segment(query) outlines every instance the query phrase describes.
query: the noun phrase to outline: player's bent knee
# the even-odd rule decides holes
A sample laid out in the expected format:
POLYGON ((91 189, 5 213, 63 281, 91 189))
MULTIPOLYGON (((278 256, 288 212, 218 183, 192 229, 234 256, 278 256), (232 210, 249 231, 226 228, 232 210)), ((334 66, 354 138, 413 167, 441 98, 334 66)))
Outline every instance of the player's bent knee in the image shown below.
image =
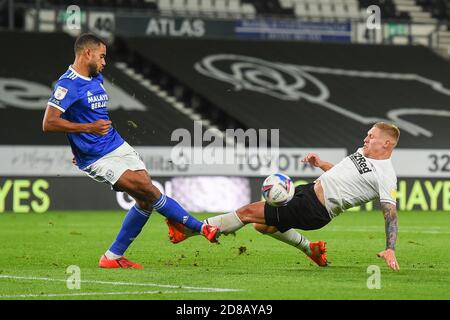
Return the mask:
POLYGON ((138 194, 141 201, 149 202, 151 204, 153 203, 160 198, 161 194, 161 193, 158 188, 157 188, 150 182, 144 181, 146 182, 137 182, 135 186, 136 191, 138 194))
POLYGON ((263 224, 254 223, 253 226, 255 230, 263 234, 272 234, 278 231, 278 230, 276 227, 270 226, 263 224))
POLYGON ((257 209, 252 205, 246 205, 246 206, 239 208, 236 212, 236 213, 241 221, 244 223, 248 223, 255 222, 254 219, 254 218, 257 213, 257 209))
POLYGON ((150 201, 148 201, 136 199, 135 198, 137 206, 142 209, 145 210, 150 210, 148 211, 152 210, 152 202, 150 201))
POLYGON ((245 206, 236 210, 236 214, 243 223, 246 223, 247 214, 248 209, 246 208, 249 206, 245 206))
POLYGON ((157 200, 161 197, 161 193, 158 188, 153 185, 151 182, 149 188, 148 192, 150 196, 151 200, 151 202, 153 202, 157 200))
POLYGON ((268 226, 260 224, 254 223, 253 226, 255 230, 259 232, 264 234, 268 233, 268 226))

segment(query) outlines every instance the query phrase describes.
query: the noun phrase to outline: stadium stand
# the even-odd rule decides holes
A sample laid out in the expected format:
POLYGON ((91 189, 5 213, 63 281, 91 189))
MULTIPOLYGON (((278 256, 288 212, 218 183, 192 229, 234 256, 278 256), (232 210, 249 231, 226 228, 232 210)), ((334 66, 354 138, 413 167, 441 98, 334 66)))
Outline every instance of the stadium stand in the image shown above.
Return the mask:
MULTIPOLYGON (((152 14, 159 14, 167 16, 183 16, 190 17, 194 16, 225 19, 251 18, 272 16, 276 17, 299 18, 309 20, 328 20, 361 19, 367 15, 366 8, 371 5, 379 6, 383 20, 404 21, 411 21, 417 23, 442 24, 449 25, 450 9, 450 0, 340 0, 336 1, 326 0, 184 0, 134 0, 130 1, 120 0, 82 0, 75 3, 84 9, 95 10, 111 10, 116 11, 152 14)), ((16 27, 24 27, 24 9, 36 6, 35 0, 19 0, 14 2, 14 23, 16 27)), ((62 8, 72 4, 69 0, 42 0, 39 8, 62 8)), ((8 27, 8 1, 0 1, 0 27, 8 27)))
POLYGON ((82 0, 75 3, 73 1, 61 0, 48 0, 43 3, 44 7, 47 3, 48 4, 60 6, 67 6, 73 4, 83 7, 95 8, 112 9, 142 9, 157 10, 157 5, 156 0, 82 0))
MULTIPOLYGON (((53 87, 53 83, 67 68, 73 62, 73 38, 63 34, 0 32, 3 46, 16 50, 0 50, 0 57, 2 64, 0 71, 0 119, 9 119, 2 122, 0 129, 0 144, 28 145, 32 144, 53 145, 64 145, 66 141, 64 135, 43 135, 41 127, 43 112, 48 98, 53 87), (18 127, 28 128, 33 134, 22 134, 18 127), (30 50, 33 50, 33 59, 30 58, 30 50)), ((114 125, 129 142, 136 145, 171 145, 171 133, 178 128, 193 130, 192 120, 188 115, 177 110, 161 96, 150 90, 134 78, 122 70, 116 62, 114 49, 108 52, 108 64, 104 74, 107 80, 112 84, 118 84, 123 92, 111 98, 110 105, 115 104, 114 100, 123 101, 132 105, 118 105, 111 112, 114 125), (135 110, 140 106, 145 105, 145 110, 135 110), (137 99, 141 103, 133 102, 133 98, 137 99), (131 97, 124 98, 125 93, 131 97)))
POLYGON ((371 119, 397 119, 404 131, 401 142, 401 147, 445 147, 448 142, 448 117, 450 113, 450 82, 442 70, 450 70, 448 63, 426 48, 405 46, 379 46, 288 42, 196 40, 132 38, 124 40, 130 48, 175 79, 189 91, 212 103, 210 108, 217 108, 243 123, 244 127, 255 128, 282 128, 280 134, 280 145, 288 147, 329 147, 344 146, 351 148, 361 144, 360 132, 364 131, 371 119), (431 131, 431 136, 421 130, 431 131), (181 52, 184 59, 178 59, 181 52), (444 89, 439 91, 441 83, 444 89))
POLYGON ((438 19, 446 19, 446 20, 450 19, 450 1, 446 0, 416 0, 416 4, 422 7, 426 12, 431 12, 432 16, 438 19))
POLYGON ((245 3, 240 0, 158 0, 158 7, 161 13, 166 14, 189 15, 198 15, 213 16, 221 18, 234 18, 243 16, 246 17, 253 17, 256 12, 254 5, 251 3, 245 3))
MULTIPOLYGON (((254 16, 256 12, 252 2, 244 2, 240 0, 134 0, 130 1, 118 0, 85 0, 81 1, 77 1, 76 5, 89 8, 94 8, 130 10, 147 10, 158 12, 167 15, 199 15, 212 16, 224 18, 245 16, 250 17, 254 16)), ((72 4, 72 1, 62 0, 48 0, 47 3, 52 5, 65 6, 72 4)))
MULTIPOLYGON (((409 9, 414 15, 419 7, 410 2, 414 0, 340 0, 336 1, 328 0, 133 0, 129 1, 121 0, 83 0, 75 2, 79 6, 90 9, 123 10, 139 10, 147 13, 152 12, 167 15, 190 16, 202 16, 222 18, 252 18, 256 16, 279 16, 328 19, 344 19, 348 18, 359 19, 365 12, 365 8, 371 5, 379 5, 383 19, 410 20, 409 9), (406 5, 402 2, 397 6, 395 1, 406 1, 406 5), (399 11, 397 7, 405 9, 399 11)), ((429 8, 435 17, 445 18, 448 10, 448 5, 444 0, 431 2, 431 1, 420 3, 424 8, 429 8)), ((41 8, 60 7, 71 5, 73 1, 63 0, 46 0, 41 2, 41 8)), ((33 5, 35 1, 19 0, 16 5, 33 5)), ((425 17, 423 12, 421 18, 425 17)))
MULTIPOLYGON (((396 116, 408 122, 401 141, 401 147, 444 147, 448 143, 447 126, 450 102, 448 92, 450 83, 442 70, 449 70, 448 64, 426 48, 401 46, 376 46, 289 42, 197 40, 130 38, 118 39, 109 51, 108 64, 105 74, 106 79, 145 105, 145 112, 118 107, 112 109, 112 117, 116 126, 131 143, 138 145, 171 145, 170 134, 177 128, 193 130, 192 119, 203 119, 222 130, 229 128, 281 128, 280 145, 284 147, 343 147, 352 148, 360 143, 360 133, 367 127, 360 118, 376 117, 385 119, 396 116), (222 73, 222 81, 216 76, 198 72, 198 66, 206 67, 205 57, 222 53, 236 55, 234 63, 224 61, 217 64, 222 73), (440 85, 423 82, 422 77, 441 84, 445 90, 432 90, 440 85), (432 133, 432 138, 414 130, 417 126, 432 133), (248 79, 238 85, 236 81, 240 71, 248 79), (330 96, 324 100, 313 100, 325 92, 330 96), (422 109, 441 110, 428 114, 419 113, 422 109), (278 95, 266 94, 272 86, 278 95), (416 73, 418 81, 407 80, 416 73), (242 61, 242 56, 249 57, 254 61, 242 61), (417 110, 409 115, 403 109, 417 110), (291 67, 302 72, 290 72, 291 67), (399 75, 405 75, 405 80, 399 80, 399 75), (176 105, 184 105, 177 110, 176 105), (182 51, 183 59, 178 58, 182 51)), ((35 102, 45 105, 52 83, 71 62, 73 39, 65 34, 1 33, 5 46, 19 48, 15 51, 1 50, 0 57, 4 62, 0 75, 2 82, 2 105, 0 117, 11 119, 0 128, 0 143, 25 144, 65 144, 64 136, 39 134, 43 107, 35 102), (32 136, 8 133, 16 130, 17 122, 38 134, 32 136), (29 60, 29 49, 37 47, 42 48, 29 60), (45 86, 47 91, 41 91, 40 86, 45 86), (23 81, 17 84, 12 79, 23 81)))
MULTIPOLYGON (((117 126, 133 135, 135 144, 170 145, 170 132, 179 127, 192 128, 192 120, 202 119, 210 125, 221 130, 228 128, 267 128, 268 122, 273 127, 282 127, 281 146, 321 146, 325 147, 352 146, 360 142, 354 134, 365 128, 364 120, 350 120, 347 111, 363 118, 375 115, 380 118, 394 117, 398 108, 439 109, 448 104, 447 97, 415 82, 417 99, 411 95, 404 82, 388 79, 381 81, 375 78, 365 77, 366 86, 359 83, 361 76, 352 77, 317 71, 321 68, 332 68, 345 64, 345 70, 384 72, 390 71, 403 74, 416 74, 445 84, 448 79, 437 79, 448 66, 426 48, 317 44, 294 42, 286 43, 276 42, 160 39, 148 38, 116 38, 105 74, 108 79, 117 83, 145 106, 148 112, 113 109, 112 114, 117 126), (195 68, 207 55, 221 52, 249 57, 278 65, 286 63, 301 71, 299 78, 287 77, 284 81, 294 81, 294 86, 301 86, 305 76, 315 80, 300 90, 296 88, 291 94, 298 98, 277 98, 244 89, 231 80, 227 83, 199 73, 195 68), (311 98, 323 85, 330 93, 329 99, 318 106, 311 98), (328 130, 343 122, 343 127, 336 128, 337 136, 328 130), (318 69, 308 73, 302 67, 306 65, 318 69), (403 61, 406 56, 412 61, 408 65, 403 61), (352 92, 354 96, 350 100, 346 92, 352 92), (138 131, 131 123, 138 123, 138 131), (177 59, 182 52, 184 59, 177 59), (384 65, 376 63, 380 58, 384 65), (306 89, 306 98, 302 96, 306 89)), ((226 18, 249 15, 297 15, 299 6, 305 9, 305 17, 338 18, 358 18, 362 9, 371 4, 379 4, 383 16, 399 19, 410 19, 410 11, 418 7, 428 11, 444 2, 436 1, 418 1, 412 5, 409 0, 341 0, 337 1, 283 0, 154 0, 116 1, 86 0, 78 3, 89 8, 141 9, 170 14, 196 15, 203 14, 226 18)), ((34 79, 49 87, 54 78, 65 69, 72 58, 72 39, 64 35, 62 54, 57 57, 65 61, 54 60, 43 54, 36 58, 44 62, 39 67, 31 66, 16 74, 26 80, 34 79), (51 75, 46 72, 47 68, 52 70, 51 75)), ((401 115, 413 123, 421 123, 421 128, 433 128, 433 139, 439 143, 444 142, 444 124, 438 116, 401 115)), ((401 139, 405 146, 429 143, 429 138, 420 133, 415 132, 401 139)), ((30 125, 36 125, 29 112, 42 116, 35 111, 13 108, 11 112, 16 119, 26 118, 30 125)), ((253 80, 266 87, 273 79, 263 74, 252 74, 253 80)), ((17 57, 10 52, 1 52, 8 66, 13 66, 17 57)), ((50 4, 63 6, 71 1, 49 0, 42 2, 43 6, 50 4)), ((16 46, 15 40, 9 33, 3 33, 7 46, 16 46)), ((41 34, 33 40, 51 44, 53 35, 44 40, 41 34)), ((16 137, 18 145, 26 143, 21 137, 16 137)), ((13 73, 7 67, 0 76, 13 73)), ((291 90, 289 82, 280 90, 291 90)), ((25 40, 31 35, 22 34, 25 40)), ((3 133, 10 129, 4 126, 3 133)))
POLYGON ((246 129, 246 125, 237 118, 230 115, 219 108, 214 107, 208 99, 199 95, 180 82, 176 75, 174 76, 162 69, 144 56, 141 52, 136 51, 129 47, 124 39, 118 38, 114 44, 116 59, 125 63, 128 69, 133 70, 141 75, 147 80, 157 87, 156 94, 163 93, 170 96, 187 107, 188 112, 191 111, 221 130, 228 128, 241 128, 246 129))

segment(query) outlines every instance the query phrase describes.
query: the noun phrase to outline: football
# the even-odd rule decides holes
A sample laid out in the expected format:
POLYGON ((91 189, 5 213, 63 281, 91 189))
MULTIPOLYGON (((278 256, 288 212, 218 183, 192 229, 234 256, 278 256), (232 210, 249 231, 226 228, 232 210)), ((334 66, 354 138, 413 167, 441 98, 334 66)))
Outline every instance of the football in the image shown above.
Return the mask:
POLYGON ((263 197, 269 205, 276 207, 284 206, 293 198, 295 190, 292 180, 286 175, 280 173, 276 173, 267 177, 263 183, 262 188, 262 195, 263 197))

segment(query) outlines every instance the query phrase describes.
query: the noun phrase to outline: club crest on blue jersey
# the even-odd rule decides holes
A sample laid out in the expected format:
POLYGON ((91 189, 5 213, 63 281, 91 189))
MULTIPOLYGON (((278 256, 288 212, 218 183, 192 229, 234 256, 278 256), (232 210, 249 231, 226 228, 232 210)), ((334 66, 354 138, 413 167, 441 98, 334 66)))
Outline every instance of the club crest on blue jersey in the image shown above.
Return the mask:
POLYGON ((61 86, 57 86, 57 87, 54 93, 54 98, 56 98, 58 100, 63 100, 66 95, 68 91, 68 89, 61 86))

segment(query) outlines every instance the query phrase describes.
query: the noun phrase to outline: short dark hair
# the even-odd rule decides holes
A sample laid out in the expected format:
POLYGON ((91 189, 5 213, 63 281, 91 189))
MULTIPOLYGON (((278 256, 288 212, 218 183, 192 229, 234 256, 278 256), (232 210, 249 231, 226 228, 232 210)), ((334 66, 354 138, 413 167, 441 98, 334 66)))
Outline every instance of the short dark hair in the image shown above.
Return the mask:
POLYGON ((76 40, 74 45, 74 49, 75 55, 79 52, 84 49, 88 46, 93 44, 98 45, 102 44, 106 46, 107 46, 107 43, 103 40, 95 35, 91 33, 87 33, 80 35, 76 40))

